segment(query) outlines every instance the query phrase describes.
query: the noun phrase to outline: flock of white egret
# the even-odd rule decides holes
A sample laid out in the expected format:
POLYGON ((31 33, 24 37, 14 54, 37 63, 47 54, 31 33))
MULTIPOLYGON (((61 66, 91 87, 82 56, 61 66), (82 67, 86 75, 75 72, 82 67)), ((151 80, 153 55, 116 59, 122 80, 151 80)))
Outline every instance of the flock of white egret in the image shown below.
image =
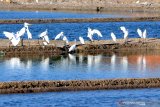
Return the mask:
MULTIPOLYGON (((10 40, 10 42, 13 46, 17 46, 19 43, 22 37, 25 33, 27 34, 28 38, 28 43, 30 43, 29 40, 33 39, 32 38, 32 34, 29 30, 29 27, 31 24, 25 22, 23 27, 18 31, 16 33, 4 31, 3 33, 5 36, 6 37, 10 40)), ((87 36, 91 42, 95 41, 93 39, 93 35, 95 35, 95 33, 98 37, 103 37, 101 33, 98 29, 92 29, 88 27, 88 34, 87 36)), ((50 42, 48 35, 48 31, 46 28, 46 30, 38 35, 38 37, 42 39, 43 41, 43 45, 47 46, 50 42)), ((61 40, 65 41, 66 45, 70 44, 69 43, 69 40, 67 38, 64 34, 64 32, 60 32, 54 39, 55 40, 61 40)), ((127 29, 123 26, 121 26, 120 29, 124 34, 123 40, 124 38, 125 43, 127 43, 128 36, 129 34, 128 29, 127 29)), ((142 30, 138 28, 137 31, 137 32, 140 37, 141 38, 146 39, 147 32, 146 29, 142 32, 142 30)), ((115 34, 112 32, 111 31, 111 36, 112 40, 116 43, 117 42, 117 38, 115 34)), ((75 42, 71 47, 70 45, 69 52, 70 52, 76 49, 76 40, 75 38, 75 42)), ((86 44, 85 43, 85 42, 82 36, 79 36, 79 40, 82 45, 86 44)))

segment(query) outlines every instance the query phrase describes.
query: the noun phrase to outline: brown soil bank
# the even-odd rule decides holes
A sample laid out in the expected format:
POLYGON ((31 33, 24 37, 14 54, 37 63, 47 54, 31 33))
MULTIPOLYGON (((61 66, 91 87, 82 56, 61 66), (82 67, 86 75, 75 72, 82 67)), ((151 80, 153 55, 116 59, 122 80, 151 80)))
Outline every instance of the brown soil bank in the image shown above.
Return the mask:
MULTIPOLYGON (((80 42, 77 42, 77 47, 75 51, 75 52, 80 53, 93 53, 110 52, 114 52, 129 51, 142 50, 160 50, 160 39, 155 39, 153 38, 147 39, 144 41, 143 39, 135 38, 136 39, 129 38, 127 44, 126 42, 125 44, 123 39, 116 40, 118 41, 116 43, 111 40, 103 40, 91 42, 89 41, 85 41, 86 44, 85 45, 81 45, 80 42)), ((0 54, 5 55, 27 54, 36 55, 41 55, 48 54, 55 55, 59 55, 68 53, 69 47, 75 42, 70 42, 68 46, 67 47, 65 46, 63 41, 58 41, 60 40, 54 41, 56 40, 51 40, 49 45, 47 46, 43 46, 40 41, 38 43, 38 40, 31 40, 30 43, 30 47, 28 44, 27 40, 24 40, 23 45, 22 47, 20 43, 17 47, 9 46, 11 47, 7 46, 9 41, 10 40, 2 39, 0 41, 0 54)))
POLYGON ((3 9, 23 9, 30 10, 28 9, 45 10, 86 10, 103 11, 155 11, 160 9, 160 4, 159 0, 46 0, 48 1, 44 0, 2 0, 5 1, 9 1, 10 3, 11 4, 6 4, 1 6, 0 8, 3 9))
POLYGON ((116 79, 98 80, 76 80, 64 81, 66 80, 60 81, 30 81, 12 82, 0 82, 0 94, 17 93, 25 93, 42 92, 49 92, 66 91, 72 91, 89 90, 99 90, 116 89, 126 89, 143 88, 159 88, 160 86, 160 78, 149 78, 147 79, 116 79))
POLYGON ((160 21, 160 17, 135 17, 133 18, 84 18, 80 19, 82 18, 78 19, 79 18, 73 19, 75 18, 69 19, 71 18, 67 19, 10 19, 0 20, 0 24, 18 24, 26 22, 31 23, 76 23, 91 22, 131 22, 146 21, 160 21))

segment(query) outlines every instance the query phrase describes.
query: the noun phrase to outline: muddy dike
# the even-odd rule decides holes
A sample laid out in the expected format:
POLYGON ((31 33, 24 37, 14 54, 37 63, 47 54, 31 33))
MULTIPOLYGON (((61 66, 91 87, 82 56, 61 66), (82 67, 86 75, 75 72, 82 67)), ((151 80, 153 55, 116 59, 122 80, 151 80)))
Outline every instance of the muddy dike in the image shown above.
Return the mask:
MULTIPOLYGON (((149 38, 144 41, 143 39, 137 38, 132 38, 127 40, 129 41, 126 43, 125 44, 123 39, 118 39, 116 43, 111 40, 95 40, 94 42, 86 41, 84 42, 87 44, 83 45, 77 41, 77 45, 75 51, 70 52, 73 53, 83 53, 88 54, 104 53, 121 52, 125 51, 126 52, 136 51, 149 50, 149 51, 154 50, 160 50, 160 39, 149 38)), ((24 40, 23 45, 22 47, 22 43, 19 43, 19 45, 15 47, 13 46, 8 46, 8 44, 9 40, 3 39, 1 39, 0 42, 0 55, 12 55, 10 56, 17 55, 39 55, 60 55, 67 54, 70 46, 74 44, 74 42, 68 42, 70 43, 66 46, 64 42, 59 40, 51 40, 49 45, 45 46, 41 43, 43 41, 35 40, 31 40, 29 44, 27 40, 24 40)))
POLYGON ((91 22, 132 22, 147 21, 160 21, 160 17, 131 17, 129 18, 71 18, 55 19, 2 19, 0 20, 0 24, 21 24, 25 22, 32 23, 32 24, 41 23, 76 23, 91 22))
POLYGON ((136 78, 134 79, 115 79, 97 80, 72 80, 50 81, 28 81, 10 82, 0 82, 0 94, 18 93, 29 93, 46 92, 52 92, 69 91, 73 91, 90 90, 100 90, 117 89, 127 89, 144 88, 159 88, 160 86, 160 78, 150 78, 142 79, 136 78))
POLYGON ((117 43, 114 43, 114 42, 110 40, 111 41, 103 41, 105 40, 100 41, 96 41, 89 44, 83 45, 81 45, 77 46, 76 52, 79 53, 102 53, 100 52, 104 53, 107 52, 105 53, 112 52, 124 52, 122 51, 128 52, 135 51, 152 50, 160 50, 160 44, 159 39, 146 39, 145 43, 144 41, 143 43, 143 39, 141 39, 135 38, 137 39, 132 39, 128 40, 128 42, 126 43, 121 39, 118 40, 117 43))

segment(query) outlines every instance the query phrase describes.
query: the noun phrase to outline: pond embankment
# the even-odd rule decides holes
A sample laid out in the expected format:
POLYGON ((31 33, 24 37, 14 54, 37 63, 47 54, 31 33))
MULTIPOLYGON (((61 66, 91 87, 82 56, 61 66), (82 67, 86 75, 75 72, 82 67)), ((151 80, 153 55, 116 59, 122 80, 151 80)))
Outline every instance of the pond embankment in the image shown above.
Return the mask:
POLYGON ((0 82, 0 94, 18 93, 26 93, 43 92, 52 92, 69 91, 73 91, 90 90, 100 90, 117 89, 127 89, 144 88, 159 88, 160 86, 160 78, 154 78, 140 79, 136 78, 134 79, 115 79, 97 80, 72 80, 50 81, 29 81, 11 82, 0 82))
MULTIPOLYGON (((145 40, 144 39, 136 38, 130 38, 127 43, 122 39, 118 39, 116 43, 111 40, 95 40, 94 42, 86 41, 85 40, 85 45, 83 45, 79 42, 77 40, 77 45, 75 51, 73 52, 80 53, 92 53, 111 52, 116 52, 127 51, 146 50, 160 50, 160 39, 149 38, 145 40)), ((19 43, 19 45, 15 47, 10 45, 9 47, 9 40, 5 39, 0 39, 0 53, 6 55, 26 54, 35 55, 39 54, 40 55, 46 54, 57 55, 67 54, 70 46, 74 44, 74 42, 69 42, 69 43, 66 47, 65 42, 64 42, 60 40, 51 40, 49 45, 45 46, 42 44, 42 40, 29 40, 31 41, 25 40, 23 42, 23 46, 22 43, 19 43)))
POLYGON ((38 23, 36 24, 41 23, 77 23, 92 22, 133 22, 148 21, 160 21, 160 17, 129 17, 127 18, 72 18, 56 19, 0 19, 0 24, 21 24, 25 22, 34 24, 38 23))

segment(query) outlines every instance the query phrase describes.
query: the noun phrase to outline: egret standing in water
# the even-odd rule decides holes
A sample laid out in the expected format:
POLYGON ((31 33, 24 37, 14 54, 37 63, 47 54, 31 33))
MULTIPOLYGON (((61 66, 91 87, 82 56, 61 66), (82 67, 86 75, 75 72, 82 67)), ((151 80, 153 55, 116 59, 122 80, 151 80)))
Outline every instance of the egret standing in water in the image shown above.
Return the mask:
POLYGON ((128 39, 128 33, 129 35, 128 30, 129 29, 127 29, 123 26, 122 26, 119 28, 123 31, 124 35, 124 40, 126 44, 128 39))
POLYGON ((116 37, 114 33, 112 32, 111 31, 111 36, 113 41, 116 43, 116 37))

